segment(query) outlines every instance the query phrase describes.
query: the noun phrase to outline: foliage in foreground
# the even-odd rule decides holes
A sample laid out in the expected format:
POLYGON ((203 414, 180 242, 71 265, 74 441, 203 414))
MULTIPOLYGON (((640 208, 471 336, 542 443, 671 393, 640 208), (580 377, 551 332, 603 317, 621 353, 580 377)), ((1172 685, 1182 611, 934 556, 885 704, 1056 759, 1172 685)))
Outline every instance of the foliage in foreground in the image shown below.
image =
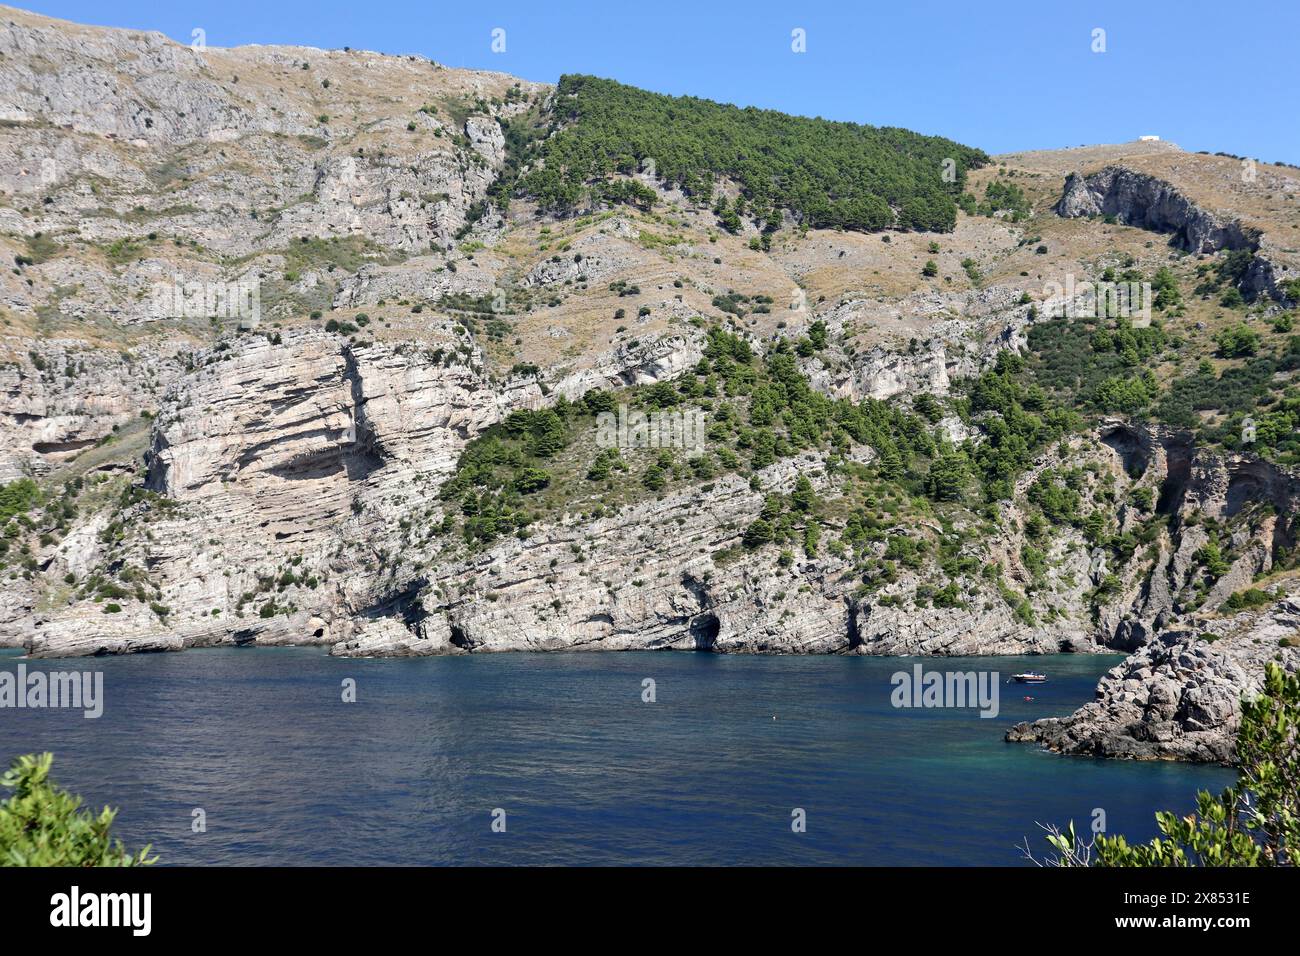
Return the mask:
POLYGON ((1100 835, 1087 844, 1076 833, 1072 822, 1064 832, 1049 826, 1047 840, 1056 852, 1045 860, 1048 865, 1122 867, 1165 866, 1295 866, 1300 848, 1300 709, 1300 675, 1286 675, 1276 663, 1267 664, 1263 693, 1253 700, 1242 698, 1242 718, 1237 742, 1238 782, 1216 797, 1205 791, 1198 793, 1197 812, 1181 818, 1169 811, 1155 814, 1162 835, 1145 844, 1130 845, 1122 835, 1100 835))
POLYGON ((9 799, 0 804, 0 866, 36 866, 107 867, 152 865, 158 858, 149 856, 149 845, 132 855, 110 832, 117 811, 106 806, 97 815, 82 806, 81 798, 59 788, 48 778, 54 756, 49 753, 18 756, 0 780, 0 784, 14 791, 9 799))

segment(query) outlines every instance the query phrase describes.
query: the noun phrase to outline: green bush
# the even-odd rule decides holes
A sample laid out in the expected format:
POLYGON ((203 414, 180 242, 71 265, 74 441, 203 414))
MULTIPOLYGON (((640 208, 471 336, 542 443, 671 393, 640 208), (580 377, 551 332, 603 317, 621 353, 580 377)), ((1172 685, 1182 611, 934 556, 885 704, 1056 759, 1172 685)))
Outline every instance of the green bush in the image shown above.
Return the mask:
POLYGON ((53 757, 48 753, 18 756, 0 780, 1 785, 13 791, 9 799, 0 804, 0 866, 110 867, 152 865, 157 859, 149 856, 149 845, 132 855, 110 832, 117 810, 106 807, 97 814, 82 808, 82 799, 57 787, 49 778, 53 757))
POLYGON ((766 520, 759 518, 754 521, 747 529, 743 537, 745 547, 753 549, 772 542, 774 535, 771 524, 766 520))
POLYGON ((1257 588, 1250 588, 1243 591, 1234 593, 1225 601, 1222 607, 1227 611, 1235 611, 1263 606, 1271 602, 1274 598, 1266 592, 1257 588))
POLYGON ((0 487, 0 524, 4 523, 13 516, 27 512, 38 504, 40 497, 39 488, 31 478, 23 478, 11 482, 0 487))
POLYGON ((1220 355, 1226 358, 1234 358, 1254 355, 1259 345, 1259 334, 1244 324, 1239 324, 1227 328, 1219 332, 1214 338, 1220 355))

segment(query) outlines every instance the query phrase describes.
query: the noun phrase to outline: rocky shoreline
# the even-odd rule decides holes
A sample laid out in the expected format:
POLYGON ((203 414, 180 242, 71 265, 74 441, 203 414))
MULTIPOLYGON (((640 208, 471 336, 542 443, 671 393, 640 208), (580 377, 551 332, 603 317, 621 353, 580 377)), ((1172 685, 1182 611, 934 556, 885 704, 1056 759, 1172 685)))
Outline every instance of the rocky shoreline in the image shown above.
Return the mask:
POLYGON ((1242 696, 1261 689, 1266 662, 1276 661, 1288 672, 1300 671, 1300 593, 1298 589, 1262 612, 1200 622, 1194 628, 1167 630, 1104 675, 1096 689, 1096 699, 1070 715, 1017 724, 1005 736, 1009 742, 1036 742, 1061 754, 1148 760, 1183 760, 1232 764, 1242 696))

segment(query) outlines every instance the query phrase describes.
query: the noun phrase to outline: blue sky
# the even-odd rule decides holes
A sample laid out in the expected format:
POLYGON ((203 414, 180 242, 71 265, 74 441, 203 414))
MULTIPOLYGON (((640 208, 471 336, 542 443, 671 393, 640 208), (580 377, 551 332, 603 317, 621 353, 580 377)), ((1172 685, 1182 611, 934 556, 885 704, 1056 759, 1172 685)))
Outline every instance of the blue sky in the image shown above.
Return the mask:
POLYGON ((951 3, 946 0, 846 0, 840 3, 698 0, 608 0, 602 3, 366 0, 362 2, 276 0, 160 3, 156 0, 59 0, 21 4, 40 13, 88 23, 157 30, 188 43, 193 28, 204 28, 210 46, 280 43, 418 53, 453 66, 496 70, 551 83, 563 72, 591 73, 654 90, 878 125, 896 125, 945 136, 994 152, 1124 141, 1152 132, 1191 150, 1225 151, 1268 161, 1300 162, 1300 73, 1296 67, 1300 6, 1295 0, 1254 0, 1248 4, 1165 0, 951 3), (791 52, 791 30, 806 30, 806 53, 791 52), (506 52, 491 52, 492 29, 505 29, 506 52), (1105 53, 1092 52, 1094 29, 1105 30, 1105 53))

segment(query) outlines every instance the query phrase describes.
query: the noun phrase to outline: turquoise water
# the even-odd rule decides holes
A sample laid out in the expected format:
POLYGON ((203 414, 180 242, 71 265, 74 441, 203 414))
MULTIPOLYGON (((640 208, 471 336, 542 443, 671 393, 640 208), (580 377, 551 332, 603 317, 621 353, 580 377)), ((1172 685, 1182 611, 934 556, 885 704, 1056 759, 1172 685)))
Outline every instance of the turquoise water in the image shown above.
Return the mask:
MULTIPOLYGON (((1044 845, 1035 821, 1087 824, 1095 807, 1105 809, 1109 831, 1149 838, 1155 809, 1189 810, 1197 788, 1220 789, 1235 777, 1226 768, 1065 758, 1001 739, 1015 721, 1069 712, 1092 697, 1096 679, 1118 659, 1094 657, 924 659, 926 670, 1048 671, 1052 682, 1036 687, 1000 684, 1000 714, 987 720, 971 709, 898 709, 891 706, 891 675, 918 662, 900 658, 769 657, 674 653, 505 654, 389 661, 331 659, 318 649, 249 648, 27 663, 28 669, 103 671, 105 708, 97 721, 68 710, 0 709, 0 760, 28 751, 53 750, 56 779, 94 804, 117 804, 119 833, 132 845, 148 842, 170 864, 1022 864, 1016 844, 1044 845), (341 701, 343 680, 356 680, 356 703, 341 701), (792 810, 805 811, 806 833, 791 832, 792 810), (207 832, 192 833, 193 809, 205 811, 207 832), (656 702, 642 703, 644 678, 655 680, 656 702), (492 832, 493 810, 505 811, 505 832, 492 832)), ((16 670, 17 653, 0 652, 0 670, 16 670)))

